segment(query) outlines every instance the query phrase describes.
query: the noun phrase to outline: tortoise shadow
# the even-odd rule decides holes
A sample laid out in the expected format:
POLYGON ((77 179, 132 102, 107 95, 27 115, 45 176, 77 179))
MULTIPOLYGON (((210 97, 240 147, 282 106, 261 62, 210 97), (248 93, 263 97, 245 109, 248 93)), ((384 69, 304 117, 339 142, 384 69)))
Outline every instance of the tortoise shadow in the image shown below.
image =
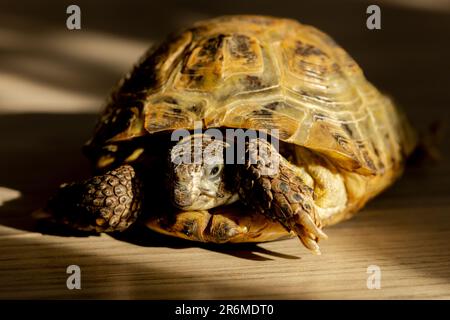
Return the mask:
MULTIPOLYGON (((297 256, 285 254, 271 250, 258 246, 258 243, 225 243, 221 244, 196 242, 165 235, 153 231, 142 224, 137 223, 125 231, 121 232, 107 233, 116 240, 143 247, 161 247, 173 249, 184 249, 196 247, 206 250, 224 254, 243 259, 257 261, 266 261, 275 260, 265 256, 274 257, 284 259, 296 260, 301 258, 297 256)), ((45 220, 39 220, 35 222, 33 230, 45 235, 49 235, 61 237, 97 237, 101 234, 94 232, 75 230, 63 225, 59 225, 45 220)))
POLYGON ((260 256, 263 255, 285 259, 300 259, 300 257, 281 253, 266 249, 261 247, 256 243, 226 243, 222 244, 195 242, 160 234, 153 231, 141 224, 137 224, 128 230, 122 233, 111 234, 111 236, 118 240, 123 241, 137 245, 147 247, 165 247, 175 249, 183 249, 193 247, 201 248, 207 250, 249 260, 260 261, 274 260, 268 257, 260 256))

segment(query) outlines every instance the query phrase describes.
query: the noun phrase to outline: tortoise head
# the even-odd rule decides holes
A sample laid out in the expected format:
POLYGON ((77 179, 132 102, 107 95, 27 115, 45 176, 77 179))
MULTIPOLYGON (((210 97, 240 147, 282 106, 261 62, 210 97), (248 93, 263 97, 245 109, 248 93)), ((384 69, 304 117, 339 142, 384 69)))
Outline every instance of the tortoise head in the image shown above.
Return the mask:
POLYGON ((169 165, 167 184, 173 204, 181 210, 207 210, 215 207, 234 202, 238 199, 237 193, 228 187, 225 171, 224 154, 227 145, 224 141, 212 139, 210 136, 203 134, 192 134, 182 139, 170 150, 169 165))

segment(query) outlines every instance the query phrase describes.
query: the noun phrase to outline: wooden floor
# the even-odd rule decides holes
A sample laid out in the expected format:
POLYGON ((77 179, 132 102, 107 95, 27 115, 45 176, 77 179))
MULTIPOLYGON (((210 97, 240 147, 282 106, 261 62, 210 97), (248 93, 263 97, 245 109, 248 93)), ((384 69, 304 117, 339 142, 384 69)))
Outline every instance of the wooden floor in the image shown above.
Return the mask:
POLYGON ((441 146, 443 160, 436 164, 425 161, 411 164, 401 180, 370 204, 352 220, 327 229, 329 240, 321 242, 322 256, 313 256, 295 239, 252 246, 207 246, 162 237, 140 227, 118 239, 107 235, 86 237, 66 236, 38 228, 29 214, 41 206, 61 182, 86 177, 90 170, 79 148, 89 136, 96 118, 96 113, 109 89, 151 42, 173 29, 197 19, 228 13, 258 13, 292 17, 317 26, 329 33, 351 53, 364 69, 368 78, 383 90, 389 92, 404 108, 418 128, 423 131, 435 119, 448 124, 450 103, 450 48, 447 37, 450 27, 450 9, 437 0, 436 6, 408 8, 382 2, 382 30, 370 31, 365 28, 366 4, 362 1, 326 1, 295 5, 290 1, 277 1, 277 7, 267 0, 257 3, 196 1, 189 7, 186 1, 167 1, 164 9, 138 1, 129 1, 125 8, 116 1, 108 2, 108 10, 99 2, 78 1, 83 13, 82 30, 74 32, 64 30, 65 8, 53 1, 1 1, 0 9, 0 299, 26 298, 217 299, 261 298, 266 299, 450 299, 450 143, 446 138, 441 146), (81 267, 81 290, 68 290, 66 269, 70 264, 81 267), (375 264, 381 269, 381 289, 367 289, 367 267, 375 264))

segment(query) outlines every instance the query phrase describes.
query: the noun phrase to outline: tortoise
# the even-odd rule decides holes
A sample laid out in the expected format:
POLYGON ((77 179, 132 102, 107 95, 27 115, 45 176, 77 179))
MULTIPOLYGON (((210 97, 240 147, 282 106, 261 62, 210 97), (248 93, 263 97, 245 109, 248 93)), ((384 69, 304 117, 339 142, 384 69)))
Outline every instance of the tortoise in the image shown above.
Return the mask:
POLYGON ((63 184, 45 208, 57 222, 82 230, 101 232, 125 231, 138 221, 161 233, 190 240, 215 243, 262 242, 297 236, 312 253, 321 254, 317 241, 328 238, 322 228, 349 218, 369 200, 393 183, 402 173, 405 161, 416 145, 416 135, 405 116, 389 97, 381 93, 366 79, 357 63, 329 36, 315 28, 290 19, 262 16, 239 15, 220 17, 196 23, 183 31, 171 35, 159 45, 150 49, 114 89, 100 117, 93 136, 83 149, 94 164, 96 175, 81 183, 63 184), (233 153, 237 145, 243 146, 242 152, 233 153))

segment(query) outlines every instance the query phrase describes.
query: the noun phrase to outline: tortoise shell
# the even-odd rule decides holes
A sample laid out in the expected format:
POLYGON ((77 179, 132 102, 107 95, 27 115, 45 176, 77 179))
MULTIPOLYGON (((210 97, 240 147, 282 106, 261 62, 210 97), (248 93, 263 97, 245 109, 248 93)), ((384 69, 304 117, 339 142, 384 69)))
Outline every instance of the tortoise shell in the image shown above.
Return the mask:
POLYGON ((114 143, 158 132, 179 129, 193 129, 196 121, 201 121, 204 128, 216 127, 249 128, 256 130, 278 129, 280 140, 301 146, 325 155, 341 168, 364 175, 376 175, 395 168, 414 146, 411 129, 391 101, 366 80, 360 68, 352 58, 328 36, 315 28, 292 20, 258 16, 226 16, 197 23, 192 27, 167 39, 164 43, 149 51, 132 71, 119 83, 101 117, 89 146, 98 150, 115 151, 114 143))

